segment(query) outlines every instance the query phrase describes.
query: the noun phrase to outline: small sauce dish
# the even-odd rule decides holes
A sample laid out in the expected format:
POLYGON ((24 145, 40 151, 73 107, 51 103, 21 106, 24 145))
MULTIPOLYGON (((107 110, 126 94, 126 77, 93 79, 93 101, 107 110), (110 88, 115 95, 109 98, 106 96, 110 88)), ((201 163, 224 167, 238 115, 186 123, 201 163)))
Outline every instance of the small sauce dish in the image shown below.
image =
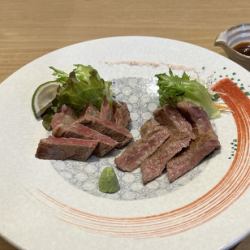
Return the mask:
POLYGON ((214 44, 216 46, 222 47, 229 58, 236 62, 247 69, 248 70, 250 70, 250 23, 245 23, 247 24, 242 24, 235 26, 232 27, 220 33, 217 37, 214 44))

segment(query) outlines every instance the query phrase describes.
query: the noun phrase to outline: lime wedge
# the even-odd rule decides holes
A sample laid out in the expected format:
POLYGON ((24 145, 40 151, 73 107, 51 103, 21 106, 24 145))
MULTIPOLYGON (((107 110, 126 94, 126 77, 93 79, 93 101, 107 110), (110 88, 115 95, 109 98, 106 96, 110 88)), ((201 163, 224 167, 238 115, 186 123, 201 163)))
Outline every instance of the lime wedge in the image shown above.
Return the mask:
POLYGON ((59 82, 51 81, 49 82, 47 82, 38 86, 34 93, 32 97, 32 109, 34 114, 37 119, 39 119, 42 115, 52 104, 52 102, 55 98, 56 97, 58 88, 60 84, 59 82))

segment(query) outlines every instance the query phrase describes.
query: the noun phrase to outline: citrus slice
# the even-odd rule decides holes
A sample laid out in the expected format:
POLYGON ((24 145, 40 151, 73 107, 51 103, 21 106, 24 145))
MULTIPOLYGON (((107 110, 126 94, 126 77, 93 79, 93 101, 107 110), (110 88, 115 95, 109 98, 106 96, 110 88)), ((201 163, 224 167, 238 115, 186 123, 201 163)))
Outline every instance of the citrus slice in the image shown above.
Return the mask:
POLYGON ((47 82, 38 86, 34 93, 32 97, 32 109, 34 114, 37 119, 39 119, 42 115, 52 104, 52 102, 55 98, 56 97, 58 88, 60 84, 59 82, 51 81, 49 82, 47 82))

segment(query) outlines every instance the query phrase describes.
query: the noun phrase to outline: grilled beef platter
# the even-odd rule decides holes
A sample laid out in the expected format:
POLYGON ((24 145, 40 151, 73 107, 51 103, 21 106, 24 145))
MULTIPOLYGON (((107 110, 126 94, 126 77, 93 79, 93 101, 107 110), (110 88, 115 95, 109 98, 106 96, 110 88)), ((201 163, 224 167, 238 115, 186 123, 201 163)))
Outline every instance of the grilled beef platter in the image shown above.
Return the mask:
MULTIPOLYGON (((78 65, 75 71, 62 77, 62 72, 54 69, 58 76, 59 86, 56 97, 47 108, 42 118, 52 131, 48 138, 40 139, 35 156, 40 159, 87 161, 91 155, 102 157, 117 149, 125 148, 114 160, 117 169, 127 172, 131 172, 140 167, 142 181, 145 185, 166 172, 169 182, 173 182, 195 167, 206 157, 214 151, 220 149, 220 142, 209 120, 218 111, 213 107, 204 106, 198 102, 193 102, 185 93, 175 92, 170 87, 170 80, 175 77, 170 69, 170 76, 163 74, 157 75, 159 90, 160 104, 156 110, 152 113, 152 117, 143 124, 140 129, 140 139, 134 140, 129 130, 129 126, 131 122, 130 113, 126 102, 116 101, 110 93, 110 85, 99 77, 98 73, 90 66, 78 65), (86 67, 81 69, 88 70, 89 75, 96 76, 98 81, 102 80, 99 87, 103 87, 103 91, 98 96, 94 95, 87 101, 80 102, 78 96, 71 104, 68 100, 73 96, 72 84, 80 84, 82 80, 88 92, 93 78, 81 80, 79 73, 79 67, 86 67), (62 86, 59 81, 63 81, 62 86), (75 82, 78 78, 79 83, 75 82)), ((196 84, 203 91, 198 95, 203 95, 202 100, 206 98, 203 87, 199 86, 184 73, 180 79, 188 83, 196 84)))

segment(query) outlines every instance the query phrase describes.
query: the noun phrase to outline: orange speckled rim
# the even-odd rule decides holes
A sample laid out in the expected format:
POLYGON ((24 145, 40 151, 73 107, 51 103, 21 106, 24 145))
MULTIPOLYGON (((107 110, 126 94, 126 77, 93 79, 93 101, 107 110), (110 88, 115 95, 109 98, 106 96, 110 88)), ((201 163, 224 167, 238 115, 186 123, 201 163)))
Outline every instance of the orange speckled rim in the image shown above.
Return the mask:
POLYGON ((141 238, 158 237, 163 237, 185 231, 201 224, 209 220, 224 210, 240 197, 249 186, 250 182, 250 101, 246 95, 230 80, 226 78, 218 82, 213 86, 213 90, 219 93, 221 97, 232 111, 236 123, 238 136, 238 148, 234 159, 228 171, 221 181, 208 192, 200 198, 189 204, 180 208, 170 211, 155 215, 143 217, 128 217, 124 218, 99 216, 82 211, 71 207, 58 201, 41 191, 38 191, 40 196, 46 201, 60 209, 60 213, 59 217, 61 220, 91 232, 111 235, 115 237, 141 238))

